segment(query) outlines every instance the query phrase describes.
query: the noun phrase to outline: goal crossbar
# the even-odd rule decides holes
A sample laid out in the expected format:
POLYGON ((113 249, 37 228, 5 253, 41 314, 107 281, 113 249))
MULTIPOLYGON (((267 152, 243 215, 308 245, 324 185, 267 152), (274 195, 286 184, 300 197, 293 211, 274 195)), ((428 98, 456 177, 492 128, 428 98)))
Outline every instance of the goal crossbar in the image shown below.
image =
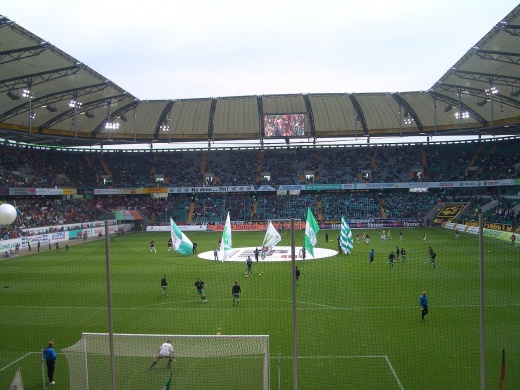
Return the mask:
MULTIPOLYGON (((169 339, 174 349, 176 358, 180 359, 201 358, 219 358, 223 359, 237 357, 256 357, 250 361, 257 361, 263 365, 259 370, 262 377, 257 379, 263 382, 262 389, 269 389, 269 335, 179 335, 157 334, 113 334, 114 346, 114 357, 144 357, 149 358, 155 354, 162 343, 169 339)), ((95 357, 106 357, 111 355, 108 333, 83 333, 81 339, 75 344, 63 350, 69 364, 71 388, 89 390, 89 369, 90 361, 95 357)))

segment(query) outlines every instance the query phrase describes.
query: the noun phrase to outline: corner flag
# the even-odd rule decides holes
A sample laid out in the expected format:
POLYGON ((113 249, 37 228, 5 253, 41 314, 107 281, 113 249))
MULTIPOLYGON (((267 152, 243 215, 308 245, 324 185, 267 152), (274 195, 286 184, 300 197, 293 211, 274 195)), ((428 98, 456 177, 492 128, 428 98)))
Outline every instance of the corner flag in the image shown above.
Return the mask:
POLYGON ((349 254, 353 248, 353 238, 351 230, 348 224, 344 218, 343 216, 342 219, 341 223, 340 240, 340 246, 344 254, 349 254))
POLYGON ((312 213, 310 208, 308 208, 306 223, 304 243, 304 246, 308 253, 310 253, 314 258, 314 253, 313 249, 317 242, 317 234, 320 230, 318 225, 312 213))
POLYGON ((228 212, 223 232, 221 242, 220 249, 219 253, 223 255, 221 261, 224 262, 229 256, 232 249, 232 248, 231 225, 229 212, 228 212))
POLYGON ((22 381, 21 372, 20 368, 18 368, 16 372, 10 387, 10 389, 17 390, 22 390, 24 389, 22 381))
POLYGON ((178 227, 175 223, 172 218, 170 218, 171 228, 171 236, 173 244, 174 249, 178 252, 184 255, 190 255, 193 250, 193 244, 186 236, 178 227))
POLYGON ((164 387, 163 386, 163 390, 169 390, 170 388, 171 381, 173 372, 171 372, 170 375, 170 377, 168 381, 164 387))

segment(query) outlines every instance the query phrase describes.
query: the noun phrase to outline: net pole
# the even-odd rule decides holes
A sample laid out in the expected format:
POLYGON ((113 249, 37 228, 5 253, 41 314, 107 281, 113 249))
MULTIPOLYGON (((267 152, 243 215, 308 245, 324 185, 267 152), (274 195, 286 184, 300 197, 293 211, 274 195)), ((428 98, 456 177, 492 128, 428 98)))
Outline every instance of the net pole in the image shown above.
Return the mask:
POLYGON ((110 363, 111 367, 111 378, 112 390, 116 390, 115 365, 114 341, 113 326, 112 306, 111 285, 110 255, 109 238, 109 229, 108 220, 105 220, 105 227, 106 267, 107 289, 108 322, 109 330, 110 363))
POLYGON ((44 351, 42 348, 41 353, 41 364, 42 382, 42 389, 45 390, 46 390, 45 381, 45 362, 44 355, 44 351))
POLYGON ((294 218, 291 218, 290 222, 291 228, 291 260, 292 270, 291 274, 292 280, 292 313, 293 327, 292 331, 293 335, 293 386, 294 390, 298 390, 298 366, 297 357, 298 359, 297 350, 297 323, 296 300, 296 286, 295 269, 296 265, 295 250, 295 233, 294 218))
POLYGON ((485 321, 485 304, 484 297, 485 293, 484 276, 484 264, 483 221, 483 216, 480 210, 479 217, 479 248, 480 270, 480 334, 481 338, 480 357, 480 368, 481 386, 481 390, 485 390, 485 321))
POLYGON ((281 353, 278 353, 278 390, 282 389, 281 388, 281 353))

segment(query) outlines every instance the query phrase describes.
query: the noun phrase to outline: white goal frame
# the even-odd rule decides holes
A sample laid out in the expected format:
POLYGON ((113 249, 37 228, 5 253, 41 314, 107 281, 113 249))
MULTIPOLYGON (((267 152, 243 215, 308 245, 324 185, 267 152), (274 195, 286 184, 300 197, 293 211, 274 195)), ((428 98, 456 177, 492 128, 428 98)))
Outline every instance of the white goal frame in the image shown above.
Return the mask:
MULTIPOLYGON (((269 390, 270 386, 269 357, 269 335, 177 335, 155 334, 113 334, 115 357, 151 357, 157 350, 161 344, 170 339, 177 358, 229 357, 258 355, 263 356, 262 363, 263 390, 269 390), (139 339, 139 348, 136 348, 136 341, 127 342, 132 339, 139 339)), ((70 375, 70 387, 79 390, 89 390, 88 355, 111 356, 109 337, 109 333, 82 333, 82 338, 75 344, 63 350, 68 362, 70 375)))

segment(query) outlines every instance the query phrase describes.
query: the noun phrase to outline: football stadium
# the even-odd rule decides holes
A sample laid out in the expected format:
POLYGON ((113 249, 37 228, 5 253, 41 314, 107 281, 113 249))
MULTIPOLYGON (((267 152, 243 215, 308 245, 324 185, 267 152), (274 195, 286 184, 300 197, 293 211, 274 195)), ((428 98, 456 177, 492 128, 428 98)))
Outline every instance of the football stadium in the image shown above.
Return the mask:
POLYGON ((520 6, 516 6, 476 41, 436 83, 425 91, 258 95, 143 101, 70 55, 5 16, 0 17, 0 387, 14 389, 315 389, 520 389, 520 99, 520 6))

